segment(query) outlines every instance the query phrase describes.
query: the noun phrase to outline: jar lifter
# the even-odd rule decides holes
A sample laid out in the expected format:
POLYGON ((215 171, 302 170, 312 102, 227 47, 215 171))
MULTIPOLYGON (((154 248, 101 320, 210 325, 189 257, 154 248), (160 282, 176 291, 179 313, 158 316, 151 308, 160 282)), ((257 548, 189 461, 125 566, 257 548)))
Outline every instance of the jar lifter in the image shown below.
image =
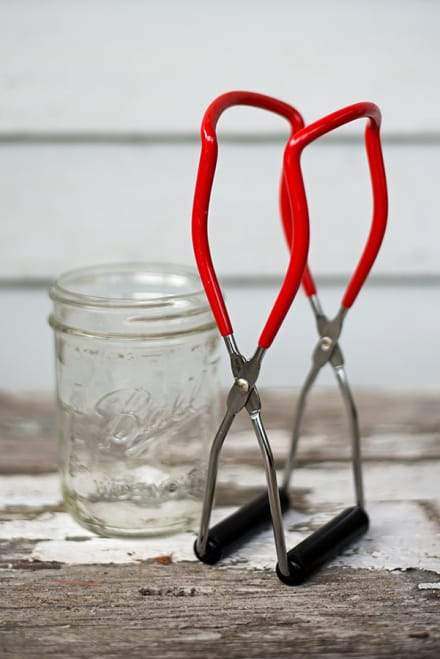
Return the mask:
POLYGON ((192 228, 194 249, 198 268, 213 313, 229 354, 234 381, 227 398, 226 412, 211 446, 200 531, 194 547, 197 557, 205 563, 213 564, 268 521, 272 521, 278 563, 276 569, 279 577, 285 584, 296 585, 368 529, 368 518, 363 506, 359 436, 354 405, 343 369, 343 362, 338 342, 346 312, 354 301, 375 259, 384 234, 387 212, 386 182, 379 135, 380 111, 373 103, 358 103, 331 114, 306 127, 300 115, 292 106, 270 97, 249 92, 232 92, 218 97, 208 108, 203 118, 201 130, 202 146, 194 197, 192 228), (218 151, 215 125, 226 108, 237 105, 255 106, 278 114, 290 121, 291 133, 284 152, 281 192, 281 207, 285 231, 290 247, 290 262, 279 293, 262 332, 254 355, 248 360, 239 352, 210 253, 207 231, 208 210, 218 151), (323 314, 307 264, 309 237, 308 208, 300 162, 302 150, 316 139, 342 125, 364 117, 369 119, 365 139, 373 191, 373 222, 365 250, 345 294, 341 309, 334 321, 328 321, 323 314), (348 508, 287 553, 283 526, 282 514, 289 506, 287 491, 293 466, 305 398, 318 372, 328 360, 334 367, 352 418, 353 457, 356 491, 356 506, 348 508), (261 417, 261 405, 256 385, 263 357, 273 341, 297 293, 301 280, 319 320, 320 341, 315 351, 313 368, 306 381, 298 409, 298 415, 282 487, 278 488, 272 452, 261 417), (262 453, 267 483, 267 491, 210 529, 209 524, 213 504, 220 450, 237 413, 243 408, 247 410, 262 453))

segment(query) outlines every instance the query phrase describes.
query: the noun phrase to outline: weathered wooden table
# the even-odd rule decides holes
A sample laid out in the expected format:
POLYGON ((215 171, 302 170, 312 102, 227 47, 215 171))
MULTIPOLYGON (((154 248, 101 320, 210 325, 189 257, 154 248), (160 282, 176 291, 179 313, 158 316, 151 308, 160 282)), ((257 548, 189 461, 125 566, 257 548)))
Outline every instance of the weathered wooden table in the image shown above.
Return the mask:
MULTIPOLYGON (((283 586, 274 575, 275 553, 269 529, 233 557, 214 569, 195 562, 192 553, 193 536, 189 533, 162 539, 137 541, 97 538, 75 524, 63 510, 56 471, 56 446, 52 408, 48 403, 0 397, 0 564, 1 570, 0 657, 247 657, 345 656, 360 657, 440 657, 440 399, 433 397, 363 394, 358 395, 364 439, 365 483, 372 525, 367 537, 298 589, 283 586)), ((288 544, 292 545, 353 499, 347 433, 340 403, 336 396, 318 393, 308 416, 292 496, 296 511, 287 514, 288 544)), ((239 421, 235 436, 229 439, 222 467, 217 516, 251 497, 265 482, 255 439, 239 421)), ((280 468, 285 457, 294 396, 286 393, 264 392, 265 415, 280 468)))

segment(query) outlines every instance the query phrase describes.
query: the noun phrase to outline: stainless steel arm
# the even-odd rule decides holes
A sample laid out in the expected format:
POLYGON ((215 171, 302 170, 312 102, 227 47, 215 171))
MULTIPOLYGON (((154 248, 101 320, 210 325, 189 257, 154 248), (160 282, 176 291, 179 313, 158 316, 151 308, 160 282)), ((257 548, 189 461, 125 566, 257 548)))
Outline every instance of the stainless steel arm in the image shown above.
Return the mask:
POLYGON ((258 441, 262 454, 264 463, 273 529, 275 543, 279 569, 282 574, 288 576, 289 572, 281 506, 276 474, 273 456, 267 435, 261 418, 260 411, 254 411, 250 416, 258 441))
POLYGON ((282 487, 287 491, 290 485, 293 472, 295 466, 295 462, 302 423, 306 405, 307 396, 312 386, 315 381, 320 369, 312 366, 301 390, 295 413, 293 430, 291 438, 291 442, 288 456, 285 467, 282 487))
POLYGON ((195 553, 200 560, 209 564, 214 564, 265 524, 272 523, 277 559, 277 573, 281 580, 290 585, 296 585, 366 531, 368 527, 368 517, 364 509, 361 464, 360 437, 356 409, 344 368, 344 359, 338 342, 346 310, 342 308, 333 320, 327 320, 318 299, 315 295, 311 300, 319 335, 319 340, 313 352, 312 366, 301 390, 297 406, 291 444, 284 474, 283 485, 279 490, 272 451, 261 416, 260 398, 255 384, 258 377, 264 350, 259 347, 251 359, 246 360, 239 350, 232 335, 224 338, 230 358, 234 381, 227 398, 227 410, 212 445, 209 456, 207 477, 200 529, 195 545, 195 553), (352 447, 353 469, 357 505, 347 509, 292 549, 287 552, 283 523, 283 511, 289 507, 287 492, 293 471, 308 394, 320 370, 327 362, 333 367, 349 418, 352 447), (249 415, 263 458, 267 487, 267 491, 233 513, 210 529, 209 525, 213 504, 221 449, 236 415, 244 407, 249 415))
POLYGON ((212 444, 209 455, 208 467, 202 513, 199 534, 196 542, 197 550, 201 555, 205 554, 208 540, 208 535, 210 519, 213 505, 218 469, 218 462, 221 449, 228 432, 236 415, 227 411, 219 428, 212 444))
POLYGON ((362 508, 364 507, 364 495, 362 471, 360 430, 359 426, 357 410, 351 390, 349 386, 346 373, 343 365, 334 366, 334 370, 344 402, 349 420, 352 446, 352 461, 355 491, 357 505, 362 508))
POLYGON ((310 300, 320 338, 313 352, 312 365, 300 393, 296 411, 291 443, 284 476, 282 494, 286 497, 294 466, 303 417, 309 392, 320 370, 328 363, 332 366, 342 395, 349 419, 352 449, 352 459, 356 500, 356 505, 345 509, 326 524, 315 531, 287 553, 287 573, 284 564, 277 563, 277 572, 280 580, 289 585, 300 584, 322 565, 333 558, 350 544, 358 539, 367 531, 369 524, 368 516, 363 507, 364 503, 361 466, 360 434, 356 409, 345 371, 343 354, 338 343, 346 311, 343 307, 332 321, 325 316, 316 294, 310 300))
POLYGON ((233 336, 231 335, 224 338, 230 358, 235 381, 229 392, 227 400, 227 410, 213 443, 209 454, 208 469, 200 530, 195 545, 196 555, 205 562, 213 564, 237 541, 243 541, 248 533, 257 530, 261 523, 272 520, 279 568, 282 574, 288 575, 287 555, 282 518, 282 510, 288 506, 288 497, 281 493, 283 508, 281 503, 273 457, 268 438, 260 414, 261 407, 259 395, 255 385, 264 352, 260 347, 248 362, 239 351, 233 336), (211 529, 209 527, 214 498, 220 452, 227 434, 236 415, 244 406, 248 412, 262 453, 267 483, 267 493, 250 502, 211 529))
POLYGON ((291 443, 283 480, 283 488, 287 490, 291 482, 303 418, 309 392, 319 372, 325 364, 330 363, 334 371, 345 406, 349 421, 352 450, 352 460, 356 501, 359 507, 364 507, 364 500, 362 476, 361 453, 360 435, 357 411, 344 367, 344 358, 338 342, 347 310, 341 307, 334 320, 329 320, 324 313, 318 295, 309 297, 320 338, 313 352, 313 364, 301 390, 295 414, 291 443))

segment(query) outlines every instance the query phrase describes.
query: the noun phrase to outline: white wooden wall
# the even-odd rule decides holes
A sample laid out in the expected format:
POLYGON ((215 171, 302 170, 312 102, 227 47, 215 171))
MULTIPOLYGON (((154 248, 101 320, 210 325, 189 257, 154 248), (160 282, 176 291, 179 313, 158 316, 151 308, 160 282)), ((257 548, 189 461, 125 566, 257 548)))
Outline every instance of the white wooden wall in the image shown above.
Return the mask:
MULTIPOLYGON (((51 387, 51 338, 45 322, 49 307, 44 292, 48 282, 63 270, 91 263, 122 260, 158 260, 193 263, 189 222, 198 151, 198 132, 203 109, 216 94, 239 88, 271 93, 297 105, 308 122, 351 101, 374 100, 383 111, 383 135, 390 194, 389 232, 368 289, 352 312, 346 339, 355 385, 435 388, 440 382, 434 343, 440 327, 440 227, 439 223, 440 105, 438 70, 440 59, 440 3, 433 0, 339 0, 207 1, 77 0, 0 0, 0 302, 4 311, 0 337, 1 388, 19 390, 51 387)), ((222 119, 220 129, 223 138, 212 208, 211 233, 216 263, 230 297, 238 327, 251 350, 287 259, 277 215, 277 188, 285 125, 257 110, 235 109, 222 119)), ((337 306, 339 289, 356 262, 369 224, 370 194, 361 137, 363 126, 359 123, 310 148, 304 159, 312 222, 311 263, 323 287, 322 296, 337 306)), ((266 365, 266 384, 298 384, 306 370, 315 329, 307 309, 301 302, 266 365)))

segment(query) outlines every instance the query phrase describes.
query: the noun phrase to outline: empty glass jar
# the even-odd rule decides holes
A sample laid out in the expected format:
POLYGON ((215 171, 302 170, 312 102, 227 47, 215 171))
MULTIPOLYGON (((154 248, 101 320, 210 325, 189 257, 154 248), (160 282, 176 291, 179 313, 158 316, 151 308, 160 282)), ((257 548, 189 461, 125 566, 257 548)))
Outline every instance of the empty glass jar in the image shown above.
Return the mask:
POLYGON ((104 535, 137 536, 159 535, 194 528, 200 517, 207 454, 218 419, 219 388, 217 376, 218 334, 197 275, 192 269, 162 264, 121 264, 86 268, 63 274, 50 291, 55 306, 50 321, 55 333, 57 386, 61 451, 61 473, 64 498, 67 508, 82 525, 104 535))

